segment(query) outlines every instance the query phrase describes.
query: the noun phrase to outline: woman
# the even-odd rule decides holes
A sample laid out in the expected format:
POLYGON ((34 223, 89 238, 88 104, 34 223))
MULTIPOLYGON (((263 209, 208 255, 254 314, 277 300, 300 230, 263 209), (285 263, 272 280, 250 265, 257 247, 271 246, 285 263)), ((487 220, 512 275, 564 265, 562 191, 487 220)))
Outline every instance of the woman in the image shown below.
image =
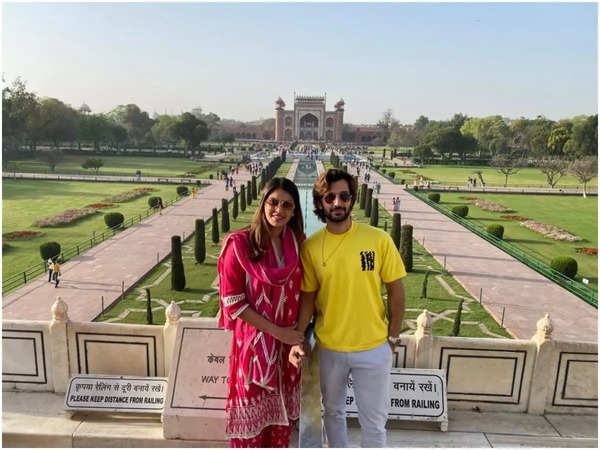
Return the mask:
POLYGON ((302 271, 299 255, 300 245, 304 238, 302 214, 297 186, 287 178, 274 178, 264 187, 259 205, 249 226, 226 236, 218 263, 221 313, 219 319, 219 326, 233 331, 226 412, 227 417, 226 434, 231 440, 231 447, 288 447, 292 422, 299 417, 300 388, 300 370, 288 362, 291 345, 303 342, 303 335, 294 329, 298 311, 302 271))
POLYGON ((54 258, 52 267, 53 273, 53 278, 55 281, 55 288, 57 288, 60 280, 60 276, 62 275, 59 264, 58 259, 54 258))

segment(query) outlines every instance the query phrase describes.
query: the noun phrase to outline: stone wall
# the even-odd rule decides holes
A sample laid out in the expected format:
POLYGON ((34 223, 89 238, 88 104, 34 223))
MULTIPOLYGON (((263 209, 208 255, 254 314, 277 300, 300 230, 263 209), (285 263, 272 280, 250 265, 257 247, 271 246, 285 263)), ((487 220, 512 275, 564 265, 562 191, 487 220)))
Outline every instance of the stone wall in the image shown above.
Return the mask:
MULTIPOLYGON (((394 356, 395 367, 445 369, 447 379, 449 408, 488 411, 524 412, 538 414, 546 412, 588 414, 597 408, 597 344, 591 343, 559 341, 552 340, 552 324, 548 315, 538 322, 536 335, 529 340, 515 340, 432 336, 430 315, 426 311, 417 319, 417 329, 414 335, 402 335, 394 356)), ((68 319, 67 305, 58 298, 52 309, 52 320, 48 322, 3 320, 3 390, 44 391, 64 393, 70 376, 80 373, 150 376, 168 376, 176 331, 181 314, 177 305, 173 302, 166 311, 167 323, 162 326, 73 322, 68 319)), ((229 350, 225 345, 214 352, 227 354, 229 350)))

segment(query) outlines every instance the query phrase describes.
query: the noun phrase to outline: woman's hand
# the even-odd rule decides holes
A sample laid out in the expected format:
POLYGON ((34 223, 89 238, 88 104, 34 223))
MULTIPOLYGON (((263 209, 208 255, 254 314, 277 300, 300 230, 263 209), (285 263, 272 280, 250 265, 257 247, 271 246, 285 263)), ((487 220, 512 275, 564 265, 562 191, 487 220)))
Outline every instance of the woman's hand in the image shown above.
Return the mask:
POLYGON ((299 367, 302 363, 302 361, 306 354, 305 350, 302 345, 295 345, 290 349, 289 358, 289 362, 296 367, 299 367))
POLYGON ((295 326, 291 326, 287 327, 277 327, 273 337, 284 343, 290 345, 294 345, 303 343, 304 339, 304 334, 299 331, 295 329, 295 326))

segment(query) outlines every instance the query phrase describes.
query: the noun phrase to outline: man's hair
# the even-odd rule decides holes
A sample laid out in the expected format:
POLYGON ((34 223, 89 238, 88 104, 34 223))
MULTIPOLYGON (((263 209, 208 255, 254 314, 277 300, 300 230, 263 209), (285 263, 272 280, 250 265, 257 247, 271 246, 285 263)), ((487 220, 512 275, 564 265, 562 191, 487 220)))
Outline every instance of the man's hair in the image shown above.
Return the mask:
POLYGON ((348 184, 350 193, 352 197, 351 201, 350 210, 351 211, 356 200, 357 188, 357 182, 355 177, 344 171, 339 169, 330 169, 318 176, 314 184, 313 191, 313 197, 314 213, 322 222, 326 222, 325 212, 322 206, 321 201, 326 193, 330 190, 331 184, 344 179, 348 184))

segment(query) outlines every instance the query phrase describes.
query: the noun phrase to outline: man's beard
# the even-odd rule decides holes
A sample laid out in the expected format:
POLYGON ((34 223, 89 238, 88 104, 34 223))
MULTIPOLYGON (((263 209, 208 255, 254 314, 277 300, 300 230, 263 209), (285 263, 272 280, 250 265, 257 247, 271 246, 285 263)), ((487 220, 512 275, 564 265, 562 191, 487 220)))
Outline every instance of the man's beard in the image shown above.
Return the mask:
POLYGON ((331 211, 325 213, 326 219, 330 220, 332 222, 337 223, 345 221, 350 215, 351 211, 350 207, 349 209, 343 208, 339 208, 337 209, 342 210, 344 211, 344 215, 340 216, 334 216, 332 213, 336 210, 329 210, 331 211))

